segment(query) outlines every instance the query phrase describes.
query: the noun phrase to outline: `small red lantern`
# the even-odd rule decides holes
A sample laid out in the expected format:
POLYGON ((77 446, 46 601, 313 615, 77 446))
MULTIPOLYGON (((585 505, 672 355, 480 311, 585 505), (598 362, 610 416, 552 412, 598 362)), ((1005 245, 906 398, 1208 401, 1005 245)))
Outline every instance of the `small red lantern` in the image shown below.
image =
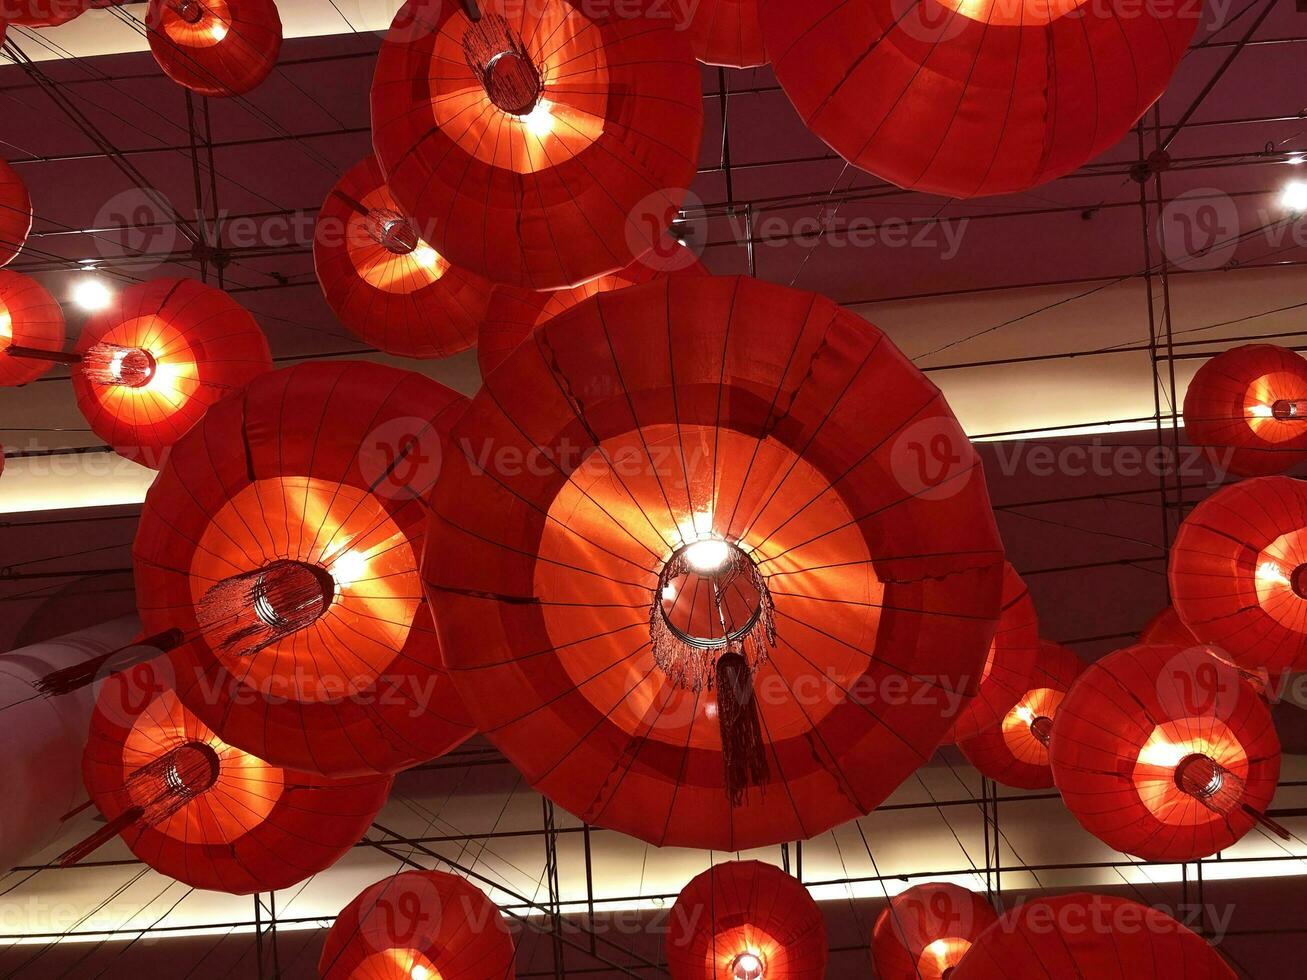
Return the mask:
POLYGON ((1184 624, 1173 606, 1167 606, 1155 615, 1145 626, 1139 636, 1139 644, 1144 645, 1167 645, 1190 646, 1198 645, 1200 641, 1184 624))
POLYGON ((156 60, 165 73, 179 84, 200 94, 212 97, 230 97, 250 92, 265 80, 276 65, 282 41, 282 26, 275 0, 150 0, 147 16, 149 44, 156 60))
POLYGON ((976 940, 998 917, 991 904, 984 896, 950 883, 924 883, 907 889, 891 899, 877 919, 872 934, 871 949, 878 980, 941 980, 949 975, 976 940))
POLYGON ((709 65, 744 69, 764 66, 767 60, 758 13, 758 0, 688 0, 688 30, 691 46, 697 59, 709 65))
POLYGON ((671 277, 595 296, 544 324, 490 375, 458 424, 432 500, 433 522, 423 573, 455 681, 482 729, 540 792, 585 820, 656 844, 736 850, 810 837, 869 811, 932 755, 950 725, 951 694, 979 676, 999 613, 1002 552, 978 459, 938 390, 874 327, 823 297, 741 277, 671 277))
POLYGON ((473 8, 443 0, 410 0, 397 15, 381 51, 372 90, 373 135, 376 153, 394 196, 432 244, 449 262, 495 281, 537 290, 569 287, 621 269, 657 245, 674 218, 697 169, 703 113, 701 78, 683 34, 668 17, 655 19, 584 0, 545 0, 531 5, 509 0, 482 0, 473 8))
POLYGON ((61 307, 37 281, 22 274, 0 269, 0 386, 10 387, 29 383, 45 373, 59 357, 65 337, 65 323, 61 307), (46 354, 55 355, 47 360, 46 354))
POLYGON ((1278 475, 1307 459, 1307 359, 1292 351, 1272 345, 1258 344, 1232 348, 1206 362, 1195 375, 1186 391, 1183 408, 1186 436, 1195 445, 1204 447, 1215 468, 1243 476, 1278 475))
POLYGON ((1049 745, 1054 729, 1054 719, 1072 685, 1085 666, 1074 652, 1056 643, 1041 641, 1029 687, 999 723, 957 743, 963 754, 981 774, 1005 786, 1029 789, 1047 788, 1055 785, 1049 764, 1049 745))
POLYGON ((1065 699, 1057 715, 1050 755, 1056 785, 1066 804, 1085 829, 1115 849, 1151 861, 1182 863, 1215 854, 1237 842, 1261 819, 1275 792, 1280 768, 1280 747, 1269 711, 1257 692, 1231 668, 1200 647, 1136 646, 1113 653, 1088 668, 1065 699))
POLYGON ((948 980, 1008 980, 1015 977, 1082 978, 1097 980, 1235 980, 1236 974, 1204 939, 1165 913, 1125 899, 1087 893, 1077 893, 1051 898, 1039 898, 1016 906, 980 936, 948 980))
POLYGON ((965 705, 950 735, 951 742, 972 736, 999 722, 1029 688, 1040 646, 1035 608, 1026 586, 1010 563, 1005 562, 1001 612, 998 629, 990 646, 975 696, 965 705))
POLYGON ((422 500, 446 453, 447 429, 466 404, 463 397, 420 375, 366 362, 316 362, 262 375, 238 394, 216 404, 174 448, 146 498, 133 551, 139 607, 147 635, 178 631, 184 640, 174 651, 180 698, 226 741, 278 765, 338 776, 393 772, 440 755, 471 736, 464 709, 446 674, 418 571, 427 518, 422 500))
POLYGON ((327 936, 317 969, 322 980, 511 980, 515 975, 514 941, 502 914, 484 893, 461 877, 436 871, 409 871, 387 877, 366 888, 340 912, 327 936))
POLYGON ((1247 480, 1220 490, 1199 504, 1182 523, 1171 553, 1169 576, 1174 605, 1181 619, 1197 637, 1226 651, 1242 668, 1253 671, 1263 667, 1271 674, 1307 668, 1307 484, 1287 477, 1272 476, 1247 480))
POLYGON ((820 980, 825 977, 828 956, 825 920, 815 901, 797 879, 773 866, 756 861, 734 861, 714 865, 691 880, 680 893, 672 910, 664 947, 671 980, 820 980))
MULTIPOLYGON (((32 203, 26 186, 19 174, 5 161, 0 158, 0 268, 8 264, 19 254, 29 235, 33 219, 32 203)), ((4 26, 0 21, 0 43, 4 36, 4 26)))
POLYGON ((1118 143, 1166 88, 1199 22, 1200 6, 1187 4, 1137 5, 1131 0, 1024 0, 1012 3, 962 0, 759 0, 763 38, 779 82, 810 129, 849 162, 901 187, 961 198, 1025 191, 1071 172, 1118 143))
POLYGON ((370 156, 346 173, 329 194, 319 214, 314 243, 315 268, 326 298, 344 326, 363 341, 393 355, 425 359, 445 357, 470 348, 477 342, 477 328, 486 318, 492 287, 486 280, 453 266, 425 242, 417 226, 402 214, 385 181, 375 157, 370 156))
POLYGON ((117 294, 108 308, 89 318, 75 347, 78 360, 71 373, 78 404, 92 429, 121 455, 157 470, 167 450, 203 416, 212 404, 238 390, 255 377, 273 369, 267 341, 254 318, 228 294, 191 279, 158 279, 134 285, 117 294))
POLYGON ((166 658, 111 675, 99 694, 83 759, 83 776, 91 800, 108 821, 99 831, 61 856, 62 864, 73 864, 119 833, 137 857, 161 873, 197 888, 243 895, 286 888, 331 866, 362 837, 389 796, 391 777, 377 776, 331 781, 310 773, 279 768, 225 743, 184 706, 165 679, 170 667, 166 658))
POLYGON ((0 40, 3 40, 4 22, 35 28, 58 26, 73 20, 89 9, 96 9, 114 5, 114 0, 0 0, 0 40))
POLYGON ((593 296, 649 281, 665 275, 706 275, 707 271, 688 248, 668 239, 661 251, 643 256, 620 272, 598 278, 571 289, 548 291, 537 291, 508 286, 496 286, 491 298, 488 311, 477 342, 478 362, 483 377, 500 364, 539 325, 593 296))

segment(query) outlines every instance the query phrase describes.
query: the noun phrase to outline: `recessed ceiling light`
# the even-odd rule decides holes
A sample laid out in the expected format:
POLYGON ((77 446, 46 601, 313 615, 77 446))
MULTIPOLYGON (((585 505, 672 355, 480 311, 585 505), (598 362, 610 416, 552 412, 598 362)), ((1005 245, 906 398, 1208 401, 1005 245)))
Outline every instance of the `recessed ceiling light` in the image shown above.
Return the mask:
POLYGON ((112 300, 113 294, 107 285, 99 278, 86 277, 78 280, 73 289, 72 297, 74 302, 81 308, 90 312, 97 312, 107 308, 112 300))
POLYGON ((1280 199, 1281 206, 1294 213, 1301 213, 1307 210, 1307 182, 1299 181, 1290 181, 1283 188, 1280 199))

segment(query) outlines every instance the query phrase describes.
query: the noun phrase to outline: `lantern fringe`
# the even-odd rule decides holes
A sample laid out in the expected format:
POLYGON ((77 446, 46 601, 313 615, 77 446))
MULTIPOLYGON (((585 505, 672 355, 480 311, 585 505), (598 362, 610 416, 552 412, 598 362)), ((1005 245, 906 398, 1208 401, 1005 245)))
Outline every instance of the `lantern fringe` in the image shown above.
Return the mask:
POLYGON ((543 79, 524 42, 502 15, 484 13, 480 20, 473 23, 465 32, 462 43, 467 64, 496 106, 511 114, 526 115, 536 106, 543 92, 543 79))
POLYGON ((65 695, 93 683, 98 677, 117 672, 154 659, 162 653, 172 650, 184 642, 184 635, 180 629, 171 629, 126 646, 46 675, 36 682, 36 689, 46 698, 65 695))
POLYGON ((108 343, 100 343, 92 346, 82 355, 80 370, 91 384, 99 386, 119 386, 137 388, 148 384, 153 377, 156 369, 155 358, 147 351, 137 347, 126 347, 108 343))
POLYGON ((62 867, 68 867, 76 864, 142 819, 144 814, 144 809, 138 805, 128 808, 84 839, 68 849, 57 858, 55 863, 62 867))
POLYGON ((715 667, 719 726, 722 746, 727 794, 733 808, 742 805, 751 786, 765 786, 770 774, 752 680, 752 671, 746 659, 739 653, 732 651, 719 656, 715 667))
POLYGON ((211 587, 200 600, 196 611, 200 629, 213 637, 215 647, 238 657, 251 656, 291 634, 312 624, 324 613, 334 597, 335 583, 324 569, 284 558, 257 570, 228 578, 211 587))

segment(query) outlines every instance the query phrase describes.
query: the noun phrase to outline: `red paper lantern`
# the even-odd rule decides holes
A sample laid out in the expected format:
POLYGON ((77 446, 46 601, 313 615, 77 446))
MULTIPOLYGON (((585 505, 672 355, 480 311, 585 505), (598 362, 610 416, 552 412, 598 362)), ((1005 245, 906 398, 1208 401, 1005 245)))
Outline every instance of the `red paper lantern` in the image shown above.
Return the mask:
POLYGON ((508 286, 496 287, 491 298, 488 311, 477 340, 478 362, 483 377, 500 364, 536 327, 595 295, 654 280, 663 275, 706 275, 707 271, 688 248, 669 240, 660 251, 646 255, 618 273, 600 277, 574 288, 554 291, 537 291, 508 286))
POLYGON ((1194 646, 1201 643, 1184 624, 1173 606, 1166 606, 1145 625, 1139 636, 1139 644, 1144 645, 1167 645, 1194 646))
POLYGON ((1199 504, 1182 523, 1171 553, 1169 576, 1174 605, 1182 621, 1202 640, 1222 648, 1245 670, 1264 668, 1272 674, 1307 668, 1307 484, 1287 477, 1261 477, 1224 488, 1199 504))
POLYGON ((658 844, 735 850, 809 837, 871 810, 931 755, 950 723, 951 697, 979 674, 999 610, 1002 553, 978 460, 939 392, 873 326, 825 298, 748 279, 706 276, 670 278, 597 296, 546 323, 491 375, 454 431, 460 455, 446 460, 433 500, 433 531, 423 570, 455 681, 482 728, 537 789, 585 820, 658 844))
POLYGON ((1181 4, 1136 6, 1129 0, 1026 0, 1011 4, 934 0, 913 3, 891 0, 759 0, 763 38, 779 82, 807 125, 847 161, 899 186, 958 198, 1024 191, 1071 172, 1117 144, 1165 89, 1197 26, 1201 7, 1181 4))
POLYGON ((997 920, 997 914, 984 896, 949 883, 924 883, 910 888, 891 899, 876 921, 872 934, 871 949, 878 980, 943 980, 959 962, 980 934, 997 920))
POLYGON ((1182 863, 1217 853, 1238 841, 1253 827, 1274 796, 1280 768, 1280 747, 1267 705, 1234 669, 1211 656, 1204 648, 1173 646, 1134 646, 1109 655, 1088 668, 1065 699, 1057 715, 1050 754, 1055 783, 1066 804, 1085 829, 1115 849, 1147 860, 1182 863))
POLYGON ((61 307, 36 280, 12 271, 0 270, 0 386, 10 387, 29 383, 44 374, 52 365, 53 361, 42 358, 41 353, 59 354, 64 341, 65 325, 61 307))
MULTIPOLYGON (((18 255, 27 240, 33 221, 32 203, 26 186, 19 174, 4 160, 0 160, 0 266, 6 265, 18 255)), ((4 38, 4 25, 0 21, 0 43, 4 38)))
POLYGON ((120 454, 152 468, 159 468, 167 450, 201 418, 212 404, 241 388, 253 378, 273 369, 268 343, 254 318, 226 293, 191 279, 157 279, 132 286, 118 293, 108 307, 87 320, 75 350, 80 359, 71 372, 78 405, 93 430, 120 454))
POLYGON ((1234 980, 1235 974, 1205 940, 1162 912, 1125 899, 1087 893, 1076 893, 1053 898, 1039 898, 1016 906, 982 934, 951 975, 949 980, 1008 980, 1015 977, 1082 978, 1097 980, 1234 980))
POLYGON ((818 980, 825 977, 828 954, 825 923, 822 913, 806 889, 797 879, 773 866, 756 861, 734 861, 714 865, 691 880, 680 893, 672 910, 665 942, 666 959, 672 980, 818 980))
POLYGON ((100 691, 83 759, 83 776, 90 798, 106 819, 105 827, 63 855, 64 864, 73 863, 119 833, 135 855, 155 870, 197 888, 243 894, 286 888, 331 866, 362 838, 388 797, 392 778, 378 776, 332 781, 313 774, 276 767, 227 744, 183 706, 166 679, 169 668, 166 658, 110 676, 100 691))
POLYGON ((454 264, 500 282, 538 290, 568 287, 623 268, 655 246, 675 215, 697 170, 703 111, 701 80, 685 39, 670 20, 630 16, 633 11, 576 0, 544 0, 534 5, 505 0, 481 0, 479 21, 470 20, 464 5, 436 0, 410 0, 399 12, 381 51, 372 91, 373 144, 393 194, 437 250, 454 264))
POLYGON ((1307 359, 1292 351, 1272 345, 1261 344, 1236 347, 1208 360, 1193 377, 1184 397, 1185 434, 1193 444, 1204 447, 1217 471, 1249 476, 1280 474, 1307 459, 1307 359))
POLYGON ((371 155, 346 173, 328 196, 320 212, 314 242, 315 267, 326 298, 344 326, 366 343, 398 356, 428 359, 444 357, 467 349, 477 342, 477 329, 486 317, 492 288, 488 281, 451 265, 424 241, 419 229, 403 215, 388 189, 376 159, 371 155))
POLYGON ((976 695, 967 703, 954 726, 950 737, 952 741, 972 736, 999 722, 1029 688, 1040 645, 1035 609, 1026 586, 1010 563, 1005 562, 1001 612, 998 629, 992 642, 982 671, 976 695))
POLYGON ((175 447, 146 498, 134 548, 138 602, 147 634, 178 630, 186 641, 174 651, 180 698, 226 741, 273 763, 335 776, 397 771, 451 750, 471 734, 462 705, 448 680, 417 570, 426 523, 422 496, 440 466, 450 423, 463 409, 465 398, 422 376, 366 362, 318 362, 262 375, 239 394, 217 404, 175 447))
POLYGON ((737 68, 752 68, 768 64, 758 13, 759 0, 689 0, 688 27, 691 46, 697 59, 709 65, 737 68))
POLYGON ((147 16, 148 34, 151 51, 163 71, 177 83, 200 94, 212 97, 232 97, 250 92, 265 80, 276 65, 282 42, 282 26, 275 0, 150 0, 147 16))
POLYGON ((410 871, 389 876, 368 887, 341 911, 327 936, 317 970, 322 980, 511 980, 515 975, 515 946, 502 913, 483 892, 459 876, 435 871, 410 871))
POLYGON ((116 4, 114 0, 0 0, 0 40, 3 39, 4 22, 35 28, 58 26, 71 21, 90 9, 99 9, 116 4))
POLYGON ((1047 788, 1055 785, 1049 763, 1049 744, 1054 728, 1053 722, 1068 692, 1085 666, 1075 653, 1056 643, 1041 641, 1029 688, 999 722, 975 735, 958 741, 958 747, 971 764, 983 775, 1005 786, 1029 789, 1047 788))

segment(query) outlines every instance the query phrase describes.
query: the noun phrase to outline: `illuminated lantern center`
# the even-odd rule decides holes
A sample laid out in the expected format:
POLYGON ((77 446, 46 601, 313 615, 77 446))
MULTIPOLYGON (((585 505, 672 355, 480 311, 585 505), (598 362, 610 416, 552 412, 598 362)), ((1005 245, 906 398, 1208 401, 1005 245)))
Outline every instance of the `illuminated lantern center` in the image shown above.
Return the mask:
POLYGON ((470 25, 463 37, 463 48, 469 67, 485 89, 492 103, 505 112, 515 116, 530 117, 541 101, 544 89, 543 77, 522 40, 503 17, 496 14, 486 14, 470 25))
POLYGON ((416 229, 411 222, 398 212, 390 209, 375 209, 368 212, 366 226, 369 236, 384 248, 395 255, 409 255, 419 248, 420 238, 416 229))
MULTIPOLYGON (((771 601, 766 583, 751 558, 737 545, 719 538, 709 537, 682 546, 666 561, 659 580, 651 622, 656 656, 660 647, 668 647, 671 663, 663 667, 675 674, 686 670, 694 672, 684 660, 697 658, 693 651, 721 650, 745 642, 760 626, 774 632, 770 617, 771 601)), ((698 689, 691 676, 686 678, 691 688, 698 689)))
POLYGON ((1244 782, 1235 774, 1208 756, 1200 753, 1193 753, 1181 760, 1175 771, 1175 780, 1178 787, 1214 812, 1225 814, 1231 812, 1239 803, 1244 793, 1244 782))
POLYGON ((1030 723, 1030 729, 1033 736, 1040 741, 1043 745, 1047 746, 1050 742, 1053 722, 1052 719, 1046 716, 1041 715, 1034 718, 1030 723))
POLYGON ((1300 564, 1295 568, 1291 574, 1289 583, 1292 590, 1299 598, 1307 599, 1307 564, 1300 564))
MULTIPOLYGON (((1085 4, 1088 0, 938 0, 940 6, 970 20, 993 27, 1020 27, 1035 23, 1050 23, 1073 12, 1085 4)), ((935 14, 936 18, 943 19, 940 14, 935 14)))
POLYGON ((220 771, 220 762, 216 751, 206 742, 193 740, 183 743, 136 770, 127 778, 125 787, 129 796, 140 811, 141 819, 151 825, 159 824, 175 813, 188 802, 210 789, 217 781, 220 771))
POLYGON ((85 352, 81 361, 81 369, 92 384, 133 388, 147 387, 156 376, 158 365, 156 358, 150 351, 137 347, 126 347, 106 343, 95 345, 85 352))
POLYGON ((765 980, 765 963, 759 955, 749 951, 741 952, 731 963, 731 980, 765 980))
POLYGON ((1300 421, 1307 418, 1307 400, 1298 400, 1280 399, 1273 403, 1270 410, 1271 416, 1280 421, 1300 421))
POLYGON ((204 630, 213 634, 219 646, 236 656, 251 655, 291 634, 311 626, 328 610, 336 594, 337 583, 330 572, 320 566, 293 560, 277 560, 255 571, 227 578, 209 589, 201 599, 197 610, 199 623, 204 630))

